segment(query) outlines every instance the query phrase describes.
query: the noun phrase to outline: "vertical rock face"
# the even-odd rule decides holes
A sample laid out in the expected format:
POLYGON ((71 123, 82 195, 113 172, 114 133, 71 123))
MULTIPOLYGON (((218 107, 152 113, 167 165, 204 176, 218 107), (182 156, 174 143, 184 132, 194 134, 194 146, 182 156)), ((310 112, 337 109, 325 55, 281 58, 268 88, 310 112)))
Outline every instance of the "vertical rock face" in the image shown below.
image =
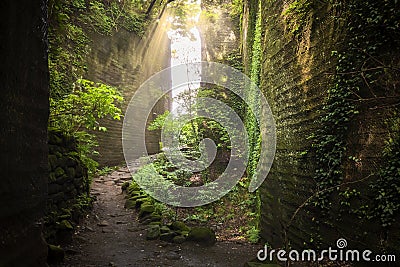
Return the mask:
POLYGON ((46 1, 37 0, 31 1, 10 1, 0 2, 1 22, 1 40, 0 45, 2 54, 1 71, 2 96, 0 110, 1 114, 0 151, 1 176, 0 193, 0 266, 45 266, 47 248, 41 236, 41 228, 40 219, 43 215, 47 191, 47 172, 48 166, 47 155, 48 151, 47 142, 48 98, 48 76, 46 46, 46 1))
POLYGON ((229 54, 238 49, 238 41, 239 41, 237 29, 234 24, 227 8, 229 1, 202 1, 202 14, 200 18, 199 25, 202 42, 202 60, 212 62, 222 62, 229 54))
MULTIPOLYGON (((286 230, 291 218, 297 207, 310 196, 313 185, 312 176, 313 160, 303 156, 301 152, 308 150, 311 142, 304 138, 311 135, 316 128, 315 121, 322 106, 326 91, 330 84, 329 77, 323 73, 333 72, 334 66, 330 53, 334 48, 337 42, 337 29, 329 20, 314 26, 313 31, 309 30, 296 38, 285 28, 284 19, 282 15, 284 6, 280 4, 265 4, 259 14, 267 19, 262 24, 263 33, 262 50, 263 57, 260 73, 260 88, 267 97, 276 121, 277 129, 277 149, 273 167, 263 186, 260 190, 262 203, 262 236, 275 246, 282 246, 285 242, 285 231, 290 231, 292 244, 302 245, 305 240, 309 241, 310 233, 305 233, 311 226, 308 222, 308 217, 301 218, 304 222, 300 221, 286 230), (330 36, 324 39, 320 36, 330 36)), ((254 3, 248 7, 255 8, 259 7, 254 3)), ((251 9, 248 14, 255 13, 251 9)))
MULTIPOLYGON (((346 149, 339 168, 343 173, 343 181, 332 181, 346 185, 328 198, 333 204, 323 216, 318 208, 305 205, 306 200, 313 196, 318 189, 318 181, 314 179, 317 162, 322 162, 314 154, 311 140, 307 138, 318 131, 324 126, 319 123, 321 115, 327 112, 328 99, 332 99, 328 92, 338 81, 333 75, 342 62, 332 55, 332 51, 350 51, 354 34, 366 35, 359 47, 363 47, 365 40, 376 42, 377 31, 371 25, 355 30, 349 26, 355 19, 350 22, 348 10, 355 7, 350 5, 334 6, 326 3, 313 6, 308 10, 295 9, 293 13, 287 12, 290 3, 271 1, 261 1, 261 11, 258 12, 258 0, 244 0, 242 39, 243 55, 248 73, 250 72, 253 40, 257 13, 262 16, 262 65, 260 69, 260 88, 266 96, 275 118, 277 127, 277 149, 274 164, 260 191, 261 199, 261 235, 275 248, 289 245, 294 248, 317 246, 313 243, 318 239, 325 245, 335 246, 335 240, 341 237, 351 240, 352 248, 368 247, 377 250, 383 248, 378 245, 383 240, 392 251, 399 251, 398 226, 382 228, 378 219, 367 219, 367 215, 354 214, 343 212, 343 192, 349 192, 345 187, 353 188, 360 192, 360 196, 348 201, 349 209, 355 211, 363 204, 373 203, 376 196, 372 195, 368 188, 378 177, 374 176, 382 165, 382 155, 383 147, 388 136, 388 128, 383 121, 394 115, 390 110, 393 106, 393 96, 398 100, 399 90, 389 84, 384 90, 375 83, 364 84, 358 88, 358 96, 352 94, 348 98, 357 103, 358 114, 351 118, 343 135, 343 142, 346 149), (349 160, 351 156, 356 156, 357 162, 349 160), (327 219, 329 224, 321 223, 327 219)), ((386 41, 387 46, 376 52, 382 60, 398 66, 400 56, 399 51, 391 42, 386 41)), ((350 63, 358 70, 358 58, 356 54, 350 63)), ((398 73, 387 79, 396 84, 398 80, 398 73)), ((400 37, 392 34, 392 42, 400 37)), ((366 65, 372 60, 367 55, 366 65)), ((302 1, 292 1, 302 6, 302 1)), ((333 126, 332 136, 337 135, 333 126)), ((378 83, 387 78, 378 78, 378 83)), ((348 78, 339 74, 339 78, 348 78)))
MULTIPOLYGON (((91 80, 101 82, 115 86, 121 90, 125 100, 122 107, 124 113, 131 98, 142 83, 152 75, 165 68, 169 67, 170 61, 170 54, 169 41, 165 32, 160 34, 160 27, 153 26, 154 31, 145 39, 122 29, 110 36, 91 35, 92 44, 90 57, 88 61, 88 78, 91 80)), ((122 136, 122 121, 106 120, 102 122, 108 130, 104 133, 96 133, 99 141, 99 156, 98 160, 100 164, 109 166, 121 164, 124 160, 121 138, 122 136)), ((146 141, 148 152, 151 154, 159 152, 159 143, 160 137, 158 132, 149 130, 146 134, 146 141)), ((161 100, 153 110, 152 114, 162 114, 165 110, 165 103, 161 100)), ((155 119, 153 115, 150 120, 155 119)))

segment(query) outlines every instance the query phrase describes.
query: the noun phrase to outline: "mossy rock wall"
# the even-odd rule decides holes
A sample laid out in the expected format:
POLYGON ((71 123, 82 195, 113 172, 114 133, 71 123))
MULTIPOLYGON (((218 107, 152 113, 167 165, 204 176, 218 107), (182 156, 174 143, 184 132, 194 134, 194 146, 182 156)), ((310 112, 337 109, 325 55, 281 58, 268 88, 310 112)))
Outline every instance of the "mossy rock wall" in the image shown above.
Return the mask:
MULTIPOLYGON (((332 203, 332 208, 324 213, 317 207, 303 204, 318 191, 318 181, 314 179, 318 160, 313 150, 313 143, 316 139, 310 138, 322 128, 321 119, 325 112, 335 84, 338 76, 334 75, 340 62, 334 51, 349 51, 352 46, 351 39, 355 34, 366 35, 366 40, 376 41, 375 31, 370 28, 350 29, 355 16, 350 10, 357 4, 333 5, 329 3, 319 3, 308 7, 304 10, 298 9, 292 12, 286 12, 293 2, 301 6, 315 1, 288 1, 291 3, 272 1, 261 1, 262 54, 260 74, 260 87, 267 99, 274 115, 277 127, 277 150, 272 169, 260 190, 261 202, 261 236, 275 248, 286 246, 297 248, 305 247, 334 246, 337 238, 347 238, 350 248, 368 248, 377 251, 385 249, 399 252, 399 226, 382 227, 376 218, 370 218, 366 215, 352 213, 365 204, 374 203, 375 196, 371 195, 370 186, 377 178, 376 174, 382 164, 382 153, 388 134, 388 126, 383 122, 392 116, 397 116, 391 113, 392 103, 383 101, 380 97, 398 95, 398 89, 389 87, 388 92, 382 92, 380 88, 374 87, 378 96, 371 102, 353 100, 358 98, 352 95, 348 98, 357 103, 358 114, 351 116, 342 135, 345 148, 343 157, 339 159, 343 180, 334 182, 345 185, 326 198, 332 203), (343 204, 339 194, 346 192, 347 188, 358 190, 361 194, 348 200, 349 209, 342 209, 343 204), (358 158, 357 163, 347 159, 354 156, 358 158)), ((252 38, 255 32, 256 17, 258 13, 259 1, 244 0, 242 49, 247 73, 250 74, 252 50, 252 38)), ((398 49, 389 42, 388 47, 375 53, 383 58, 392 58, 392 64, 398 64, 400 56, 398 49)), ((370 87, 365 85, 357 89, 362 98, 374 98, 368 94, 370 87)), ((393 35, 393 40, 398 40, 398 35, 393 35)), ((355 55, 354 62, 359 60, 355 55)), ((399 78, 394 76, 393 81, 399 78)))
POLYGON ((83 213, 85 206, 90 204, 89 195, 89 180, 87 170, 79 159, 76 141, 74 138, 66 136, 60 132, 50 130, 48 134, 49 136, 49 168, 48 191, 46 214, 45 236, 47 241, 53 244, 63 242, 65 238, 69 239, 68 234, 72 234, 72 230, 73 224, 78 222, 83 213))

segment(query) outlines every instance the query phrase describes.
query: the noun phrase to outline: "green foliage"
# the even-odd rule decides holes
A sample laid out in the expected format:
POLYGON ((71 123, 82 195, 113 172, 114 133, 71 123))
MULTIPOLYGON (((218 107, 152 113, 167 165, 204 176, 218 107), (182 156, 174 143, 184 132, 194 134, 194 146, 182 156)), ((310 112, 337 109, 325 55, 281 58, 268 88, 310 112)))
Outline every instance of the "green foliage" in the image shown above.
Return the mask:
POLYGON ((118 168, 116 167, 112 167, 106 166, 96 171, 96 175, 99 176, 104 176, 110 174, 118 168))
POLYGON ((383 157, 384 163, 378 174, 379 178, 374 182, 370 184, 375 196, 372 216, 379 219, 383 227, 391 226, 394 223, 400 209, 400 119, 395 111, 395 115, 394 119, 389 120, 389 128, 390 130, 389 137, 383 152, 383 157))
POLYGON ((142 14, 138 14, 131 9, 126 3, 127 1, 120 2, 112 1, 108 2, 96 1, 90 1, 88 5, 88 11, 85 13, 81 13, 80 20, 86 24, 91 26, 93 31, 101 34, 108 35, 112 34, 112 32, 117 30, 121 27, 129 31, 135 32, 141 35, 144 31, 145 20, 145 16, 142 14))
POLYGON ((162 114, 158 115, 152 122, 151 121, 148 127, 148 130, 154 131, 155 130, 159 130, 163 128, 165 124, 166 119, 170 114, 171 113, 167 110, 162 114))
MULTIPOLYGON (((315 8, 315 1, 313 0, 296 0, 289 4, 288 8, 283 11, 283 15, 285 18, 287 24, 292 34, 299 34, 304 28, 307 22, 307 19, 311 13, 315 8)), ((327 3, 321 0, 319 4, 323 3, 327 3)))
POLYGON ((124 99, 115 88, 103 84, 97 83, 82 79, 78 79, 72 92, 63 98, 58 100, 50 99, 50 119, 49 123, 51 127, 57 128, 69 134, 72 134, 82 129, 83 127, 89 130, 95 130, 106 131, 106 128, 101 126, 99 120, 108 115, 119 121, 122 115, 121 109, 115 106, 124 99))
POLYGON ((86 211, 91 207, 92 207, 94 199, 87 193, 83 193, 77 197, 76 202, 73 206, 73 210, 77 210, 82 214, 86 211))
MULTIPOLYGON (((363 2, 353 1, 346 3, 335 3, 335 7, 347 11, 342 14, 347 22, 347 38, 339 51, 332 51, 332 55, 337 59, 336 73, 333 86, 328 89, 326 102, 321 117, 317 123, 321 126, 312 137, 316 163, 316 168, 314 178, 317 185, 316 191, 317 197, 313 198, 313 204, 321 210, 323 214, 331 209, 336 200, 351 213, 362 215, 364 219, 379 218, 384 227, 388 226, 393 222, 395 214, 399 209, 398 142, 394 134, 390 137, 385 149, 382 169, 377 172, 380 178, 370 184, 372 191, 373 203, 366 203, 359 207, 351 204, 350 199, 356 198, 360 193, 357 188, 348 187, 342 188, 345 161, 356 160, 347 149, 347 136, 349 128, 349 124, 359 112, 359 103, 365 107, 369 101, 380 99, 381 109, 385 109, 385 98, 396 92, 396 75, 392 65, 389 47, 396 48, 399 37, 400 23, 399 25, 400 14, 395 11, 397 4, 392 1, 377 2, 372 0, 363 2), (340 198, 335 200, 335 194, 340 198), (371 211, 370 207, 374 207, 371 211)), ((338 16, 338 21, 344 18, 338 16)), ((392 125, 398 125, 398 121, 392 125)), ((390 132, 397 132, 392 129, 390 132)), ((397 117, 396 113, 393 117, 397 117)))
POLYGON ((248 240, 252 243, 258 243, 258 242, 260 238, 260 232, 258 228, 254 226, 253 226, 249 229, 248 229, 246 233, 248 237, 248 240))
MULTIPOLYGON (((245 125, 248 132, 249 138, 250 150, 250 156, 249 165, 247 171, 250 176, 254 175, 256 169, 260 154, 259 152, 260 148, 260 130, 255 115, 257 114, 253 114, 254 110, 248 109, 246 112, 245 125)), ((259 1, 258 11, 254 35, 254 40, 252 48, 252 57, 250 73, 250 78, 255 85, 259 87, 260 81, 261 64, 262 56, 262 8, 261 1, 259 1)), ((252 107, 256 109, 260 107, 259 89, 255 87, 251 86, 249 92, 246 92, 246 103, 249 103, 252 107)))
POLYGON ((115 106, 124 99, 115 88, 103 84, 91 82, 87 80, 79 79, 76 83, 72 92, 63 98, 56 100, 50 97, 50 109, 49 126, 61 131, 67 135, 74 136, 78 142, 79 157, 88 169, 90 174, 94 174, 98 164, 91 158, 98 153, 94 149, 97 145, 95 135, 88 133, 87 130, 93 130, 106 131, 107 129, 100 124, 100 119, 109 116, 114 119, 119 120, 121 117, 121 109, 115 106))
POLYGON ((90 40, 87 34, 89 32, 96 32, 102 34, 109 35, 121 28, 142 35, 147 24, 143 14, 139 13, 143 4, 141 0, 129 1, 96 1, 92 0, 88 1, 78 0, 71 1, 61 0, 49 0, 48 4, 49 16, 49 59, 50 81, 50 95, 55 99, 63 96, 71 91, 76 80, 84 76, 87 70, 87 59, 90 49, 90 40))
POLYGON ((82 14, 82 21, 83 21, 92 27, 94 31, 102 34, 109 35, 116 26, 116 21, 111 18, 111 17, 107 15, 105 6, 102 2, 94 1, 89 3, 88 11, 89 9, 89 14, 82 14))
POLYGON ((60 1, 49 1, 49 15, 50 19, 49 32, 49 60, 50 82, 50 96, 56 99, 68 93, 72 90, 73 83, 86 72, 86 58, 89 52, 89 38, 84 32, 82 28, 75 24, 73 11, 71 10, 70 6, 67 6, 60 1))
MULTIPOLYGON (((174 1, 169 3, 171 10, 173 14, 173 20, 171 25, 171 29, 182 36, 186 36, 190 38, 194 38, 191 32, 191 28, 196 27, 197 22, 195 18, 198 14, 201 14, 201 7, 194 1, 174 1)), ((208 12, 204 12, 203 15, 212 15, 212 13, 208 12)))
POLYGON ((90 134, 85 131, 77 131, 73 133, 66 133, 72 135, 77 141, 77 148, 78 154, 75 156, 78 156, 80 160, 83 164, 88 170, 89 177, 90 181, 96 171, 98 166, 98 162, 93 159, 94 156, 99 154, 98 153, 95 149, 98 145, 95 134, 90 134))
POLYGON ((229 7, 230 14, 233 19, 237 19, 238 18, 242 15, 243 11, 243 0, 232 0, 232 1, 229 7))

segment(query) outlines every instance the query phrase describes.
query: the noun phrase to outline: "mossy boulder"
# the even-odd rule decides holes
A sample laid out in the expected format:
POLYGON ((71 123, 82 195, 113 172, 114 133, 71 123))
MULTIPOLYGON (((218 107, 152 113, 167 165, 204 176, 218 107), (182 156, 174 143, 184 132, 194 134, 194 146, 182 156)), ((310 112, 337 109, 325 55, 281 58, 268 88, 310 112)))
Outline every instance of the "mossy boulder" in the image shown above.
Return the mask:
POLYGON ((65 172, 61 167, 57 167, 54 172, 54 173, 56 177, 60 177, 64 175, 65 173, 65 172))
POLYGON ((192 241, 205 245, 210 246, 214 244, 215 244, 216 240, 215 232, 211 229, 206 227, 193 227, 190 231, 188 235, 188 240, 192 241))
POLYGON ((65 256, 65 252, 61 247, 49 244, 48 245, 48 254, 47 259, 48 263, 53 264, 61 263, 64 260, 65 256))
POLYGON ((184 223, 180 221, 176 221, 172 223, 170 227, 172 227, 170 228, 176 231, 182 232, 186 231, 188 232, 190 231, 190 227, 189 227, 184 223))
POLYGON ((177 233, 173 231, 168 231, 170 232, 161 233, 160 236, 160 240, 168 242, 172 242, 174 237, 177 236, 177 233))
POLYGON ((52 170, 54 170, 57 166, 57 157, 54 155, 49 155, 48 158, 49 163, 51 171, 52 170))
POLYGON ((162 225, 160 229, 161 233, 166 233, 171 231, 171 230, 168 226, 164 225, 163 226, 162 225))
POLYGON ((142 197, 146 197, 146 195, 142 192, 139 190, 137 191, 129 191, 128 194, 130 197, 135 197, 139 198, 142 197))
POLYGON ((146 214, 145 216, 141 217, 139 221, 143 224, 150 224, 152 222, 161 222, 162 218, 161 215, 158 214, 154 212, 150 214, 146 214))
POLYGON ((149 214, 152 214, 155 210, 155 206, 150 203, 144 203, 140 206, 139 217, 143 217, 149 214))
POLYGON ((136 207, 136 201, 131 199, 128 199, 125 201, 124 208, 129 209, 135 209, 136 207))
POLYGON ((151 200, 150 198, 146 196, 142 196, 141 198, 129 198, 132 199, 136 200, 136 206, 137 208, 142 207, 140 206, 146 203, 151 204, 151 200))
POLYGON ((160 226, 158 225, 150 225, 147 229, 146 239, 149 240, 154 240, 159 238, 160 236, 160 226))
POLYGON ((66 169, 66 173, 68 177, 72 178, 76 177, 76 173, 74 168, 70 167, 66 169))

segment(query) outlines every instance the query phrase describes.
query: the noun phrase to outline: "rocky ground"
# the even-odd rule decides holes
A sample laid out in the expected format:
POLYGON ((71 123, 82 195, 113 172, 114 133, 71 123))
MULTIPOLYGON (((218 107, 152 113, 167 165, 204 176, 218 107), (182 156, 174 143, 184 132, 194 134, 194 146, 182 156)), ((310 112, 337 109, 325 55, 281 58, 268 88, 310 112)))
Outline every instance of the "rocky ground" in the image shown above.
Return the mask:
POLYGON ((125 167, 105 176, 96 178, 92 183, 91 194, 97 196, 93 209, 76 229, 72 243, 65 248, 66 257, 63 263, 57 266, 63 267, 72 266, 142 266, 219 266, 223 267, 234 266, 244 266, 246 262, 255 258, 260 247, 246 243, 220 241, 212 246, 204 246, 191 241, 180 244, 169 243, 159 240, 146 240, 146 225, 139 224, 137 211, 124 209, 125 196, 122 192, 121 185, 132 178, 129 170, 125 167))

